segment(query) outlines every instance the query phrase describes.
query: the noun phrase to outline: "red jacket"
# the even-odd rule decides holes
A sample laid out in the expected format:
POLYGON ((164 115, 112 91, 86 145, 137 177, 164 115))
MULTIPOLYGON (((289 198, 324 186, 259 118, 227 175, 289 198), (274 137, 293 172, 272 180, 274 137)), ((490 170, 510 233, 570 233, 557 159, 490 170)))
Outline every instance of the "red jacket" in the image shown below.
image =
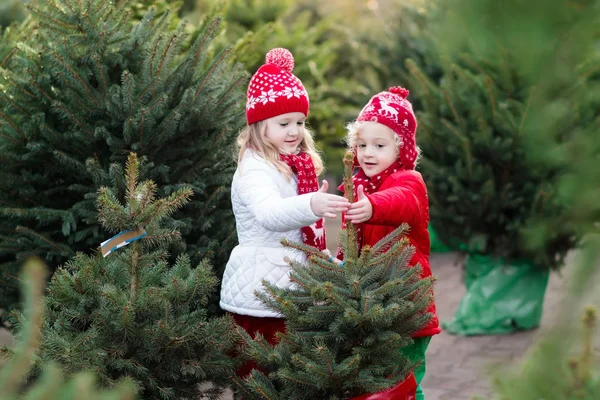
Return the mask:
MULTIPOLYGON (((373 213, 370 219, 362 224, 362 245, 374 245, 383 238, 403 223, 407 223, 410 227, 407 237, 415 249, 415 253, 410 262, 412 266, 419 263, 422 269, 422 277, 428 277, 432 275, 429 262, 430 246, 430 241, 428 229, 429 215, 429 207, 426 187, 420 173, 413 170, 403 170, 392 174, 384 181, 377 192, 366 195, 372 204, 373 213)), ((422 330, 416 333, 414 337, 432 336, 441 332, 434 300, 428 310, 434 316, 429 324, 422 330)), ((345 227, 344 216, 343 217, 343 228, 345 227)))

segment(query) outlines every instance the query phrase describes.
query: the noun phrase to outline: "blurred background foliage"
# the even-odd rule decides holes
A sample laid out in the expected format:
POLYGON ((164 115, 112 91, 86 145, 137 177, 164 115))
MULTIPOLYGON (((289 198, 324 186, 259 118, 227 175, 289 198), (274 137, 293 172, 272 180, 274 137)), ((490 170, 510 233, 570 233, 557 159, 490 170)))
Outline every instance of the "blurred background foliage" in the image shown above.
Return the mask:
POLYGON ((557 322, 551 333, 532 349, 522 364, 496 374, 494 382, 498 399, 594 399, 600 396, 600 368, 595 347, 596 312, 593 307, 583 311, 586 303, 598 304, 600 300, 596 289, 600 259, 600 176, 597 172, 600 159, 600 27, 600 2, 596 0, 537 0, 526 2, 511 0, 500 3, 490 0, 461 0, 446 3, 448 17, 439 30, 439 42, 443 53, 451 54, 460 48, 475 46, 486 57, 501 51, 509 57, 523 82, 535 89, 536 94, 530 105, 529 115, 521 134, 531 168, 554 170, 549 183, 551 201, 562 207, 561 213, 540 215, 523 226, 523 239, 531 250, 543 248, 560 236, 576 230, 582 239, 578 250, 570 260, 568 291, 561 304, 557 322), (583 324, 577 322, 583 313, 583 324))

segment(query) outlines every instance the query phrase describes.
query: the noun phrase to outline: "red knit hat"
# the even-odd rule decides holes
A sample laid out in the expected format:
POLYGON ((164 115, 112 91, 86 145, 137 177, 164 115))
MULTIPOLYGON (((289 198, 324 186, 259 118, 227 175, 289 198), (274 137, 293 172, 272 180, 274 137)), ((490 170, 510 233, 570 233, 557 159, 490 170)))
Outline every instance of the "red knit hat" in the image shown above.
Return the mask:
POLYGON ((308 95, 302 83, 292 72, 294 65, 294 59, 292 54, 289 50, 282 48, 276 48, 269 51, 266 56, 266 64, 260 67, 250 80, 247 93, 246 114, 248 125, 283 114, 294 112, 301 112, 307 116, 309 109, 309 100, 308 95))
POLYGON ((373 96, 360 113, 357 119, 358 122, 376 122, 384 125, 392 129, 402 142, 399 152, 401 161, 405 169, 414 169, 418 155, 415 137, 417 126, 417 121, 410 102, 405 98, 409 95, 409 90, 399 87, 391 87, 388 91, 384 91, 373 96))

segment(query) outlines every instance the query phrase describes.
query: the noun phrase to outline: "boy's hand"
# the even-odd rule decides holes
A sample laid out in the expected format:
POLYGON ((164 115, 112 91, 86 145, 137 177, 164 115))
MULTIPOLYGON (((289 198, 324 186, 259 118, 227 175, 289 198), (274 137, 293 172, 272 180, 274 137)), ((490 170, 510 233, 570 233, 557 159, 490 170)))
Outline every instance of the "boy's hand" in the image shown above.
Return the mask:
POLYGON ((357 191, 357 201, 351 205, 349 210, 345 214, 347 220, 348 220, 354 224, 358 224, 364 222, 368 220, 372 217, 373 209, 371 204, 364 192, 363 186, 359 184, 357 191))

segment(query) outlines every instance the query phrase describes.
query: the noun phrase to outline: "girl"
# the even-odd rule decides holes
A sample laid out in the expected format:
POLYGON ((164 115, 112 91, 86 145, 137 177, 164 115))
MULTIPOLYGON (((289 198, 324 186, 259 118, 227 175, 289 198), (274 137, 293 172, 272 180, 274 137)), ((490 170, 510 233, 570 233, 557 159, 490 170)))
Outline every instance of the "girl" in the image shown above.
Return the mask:
MULTIPOLYGON (((348 126, 348 144, 356 156, 359 171, 353 178, 356 200, 342 218, 357 225, 357 235, 359 242, 359 249, 366 245, 372 246, 402 224, 407 223, 410 228, 407 237, 416 250, 410 262, 412 266, 419 264, 422 269, 422 277, 432 276, 429 263, 430 241, 427 228, 429 219, 427 190, 421 175, 414 170, 419 153, 415 138, 417 123, 411 104, 407 99, 408 90, 398 87, 393 87, 374 96, 360 113, 356 121, 348 126)), ((434 316, 427 327, 413 336, 415 343, 404 351, 405 355, 413 361, 422 361, 414 373, 418 384, 417 393, 417 400, 425 399, 420 385, 425 373, 425 352, 431 337, 441 331, 433 303, 428 311, 434 316)), ((341 260, 344 256, 339 250, 337 258, 341 260)), ((343 191, 343 184, 339 189, 343 191)))
MULTIPOLYGON (((281 238, 312 245, 324 251, 326 245, 323 217, 335 217, 335 213, 349 210, 349 202, 343 197, 326 193, 328 185, 325 180, 319 190, 317 176, 323 171, 323 164, 315 149, 314 140, 304 125, 310 108, 308 95, 301 81, 292 74, 294 59, 288 50, 279 48, 269 51, 265 63, 250 80, 247 94, 246 113, 248 126, 238 137, 239 152, 238 167, 233 178, 231 194, 239 244, 233 250, 224 273, 221 290, 220 307, 232 314, 237 323, 253 337, 259 332, 271 343, 275 343, 275 333, 285 329, 285 324, 280 315, 266 308, 255 295, 255 290, 261 290, 263 278, 280 287, 290 286, 289 275, 290 269, 284 257, 304 262, 301 252, 281 246, 281 238)), ((242 377, 250 373, 255 364, 251 363, 238 370, 238 376, 242 377)))

